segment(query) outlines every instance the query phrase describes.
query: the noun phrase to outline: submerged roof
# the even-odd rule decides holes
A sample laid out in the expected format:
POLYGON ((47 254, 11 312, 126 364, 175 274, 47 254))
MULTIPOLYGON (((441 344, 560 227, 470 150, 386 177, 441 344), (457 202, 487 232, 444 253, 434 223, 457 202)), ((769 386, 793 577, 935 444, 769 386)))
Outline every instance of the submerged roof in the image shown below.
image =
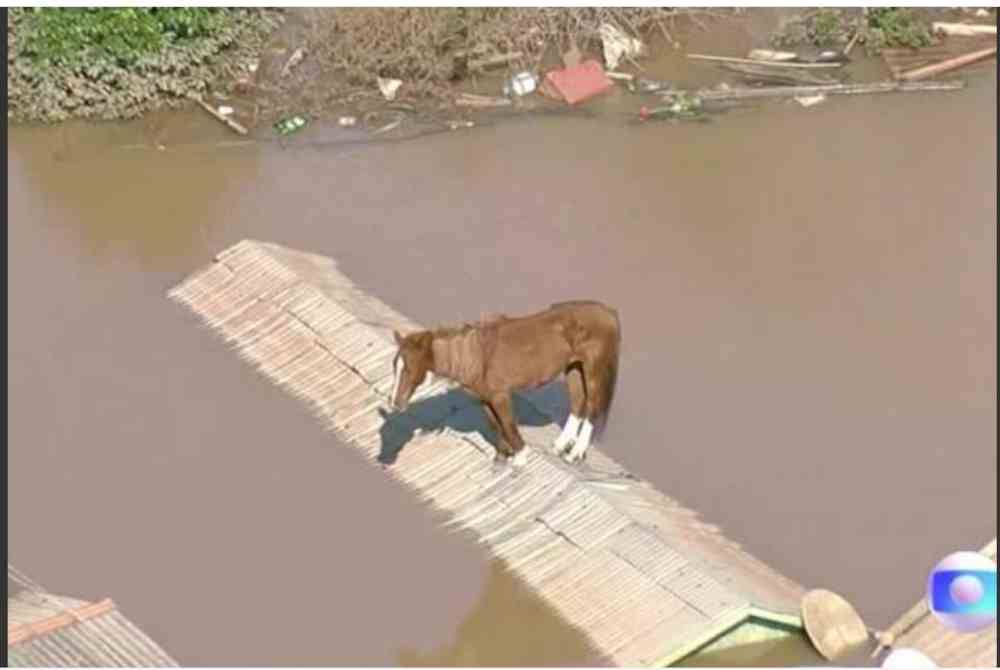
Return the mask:
POLYGON ((695 514, 629 472, 598 449, 592 449, 584 466, 568 466, 547 449, 559 430, 551 408, 519 398, 518 414, 524 437, 532 447, 526 467, 520 470, 493 467, 494 447, 479 433, 485 424, 478 402, 441 379, 420 388, 404 415, 387 412, 395 349, 390 329, 413 330, 418 326, 354 285, 331 259, 256 241, 243 241, 219 254, 213 263, 171 290, 170 297, 189 307, 270 379, 307 403, 342 441, 373 462, 389 453, 395 460, 386 473, 408 485, 427 505, 446 514, 449 526, 472 531, 490 553, 499 557, 568 621, 586 634, 599 652, 618 665, 671 663, 754 615, 798 627, 802 587, 764 565, 695 514))
POLYGON ((10 667, 176 667, 177 663, 118 611, 110 598, 94 603, 46 593, 8 564, 7 637, 8 662, 10 667))
MULTIPOLYGON (((930 611, 926 597, 922 599, 894 623, 887 632, 894 638, 893 646, 897 648, 911 648, 921 651, 941 667, 995 667, 997 660, 997 628, 996 624, 982 631, 972 634, 957 632, 943 625, 930 611)), ((979 552, 996 561, 997 542, 995 538, 979 552)))

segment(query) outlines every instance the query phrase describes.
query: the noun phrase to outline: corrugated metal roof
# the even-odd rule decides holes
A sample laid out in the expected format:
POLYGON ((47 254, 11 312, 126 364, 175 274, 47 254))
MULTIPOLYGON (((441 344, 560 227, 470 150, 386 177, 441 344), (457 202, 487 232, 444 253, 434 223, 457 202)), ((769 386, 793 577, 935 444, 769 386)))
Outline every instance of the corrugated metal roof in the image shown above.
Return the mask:
POLYGON ((481 426, 484 420, 476 402, 441 379, 418 390, 406 415, 381 414, 387 408, 394 348, 390 329, 414 330, 418 326, 354 285, 330 259, 248 239, 220 253, 215 262, 170 291, 170 297, 193 310, 263 374, 309 404, 342 441, 373 461, 387 448, 403 447, 387 473, 405 484, 433 509, 446 512, 449 526, 474 532, 489 552, 500 557, 568 621, 586 633, 595 647, 619 665, 670 662, 753 615, 797 626, 802 588, 751 556, 709 523, 630 473, 598 449, 592 449, 584 466, 568 466, 547 449, 558 431, 551 408, 526 402, 521 406, 541 420, 524 422, 522 433, 532 446, 526 467, 519 470, 493 468, 493 449, 475 429, 459 430, 451 426, 481 426))
POLYGON ((120 613, 109 598, 96 603, 48 594, 8 564, 7 639, 8 662, 10 667, 177 667, 177 663, 147 636, 120 613))
MULTIPOLYGON (((930 611, 926 597, 922 599, 894 623, 887 631, 893 641, 892 646, 898 648, 914 648, 925 654, 941 667, 997 667, 997 629, 996 624, 987 629, 974 634, 960 633, 944 626, 930 611)), ((995 538, 980 551, 995 561, 997 542, 995 538)))

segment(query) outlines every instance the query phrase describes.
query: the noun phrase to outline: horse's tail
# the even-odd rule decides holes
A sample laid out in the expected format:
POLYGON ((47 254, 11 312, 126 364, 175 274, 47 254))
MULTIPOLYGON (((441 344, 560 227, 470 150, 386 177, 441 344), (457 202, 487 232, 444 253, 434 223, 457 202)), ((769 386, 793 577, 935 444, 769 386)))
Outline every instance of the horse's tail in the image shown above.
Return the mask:
POLYGON ((613 310, 614 322, 614 337, 607 349, 600 368, 602 377, 600 401, 598 407, 598 420, 595 426, 595 437, 599 438, 603 433, 607 425, 611 408, 614 398, 617 383, 622 334, 620 321, 617 312, 613 310))

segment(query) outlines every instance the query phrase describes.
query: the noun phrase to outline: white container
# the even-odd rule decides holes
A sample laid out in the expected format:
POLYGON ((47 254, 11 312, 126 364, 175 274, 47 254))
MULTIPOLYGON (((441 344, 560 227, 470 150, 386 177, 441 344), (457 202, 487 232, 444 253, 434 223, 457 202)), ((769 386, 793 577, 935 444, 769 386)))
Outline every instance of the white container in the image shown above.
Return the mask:
POLYGON ((504 94, 508 96, 513 95, 522 96, 532 93, 536 88, 537 82, 533 74, 529 72, 522 72, 517 74, 504 85, 504 94))

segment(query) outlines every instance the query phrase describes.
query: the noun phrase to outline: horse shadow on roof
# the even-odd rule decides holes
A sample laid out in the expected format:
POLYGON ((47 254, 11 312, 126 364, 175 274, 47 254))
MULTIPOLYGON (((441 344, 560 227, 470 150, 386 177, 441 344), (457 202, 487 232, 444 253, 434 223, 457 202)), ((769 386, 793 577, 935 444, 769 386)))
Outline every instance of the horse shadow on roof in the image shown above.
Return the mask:
MULTIPOLYGON (((402 451, 417 432, 432 432, 447 428, 458 433, 468 434, 479 433, 485 441, 496 447, 498 440, 495 432, 483 413, 484 409, 478 399, 461 389, 452 389, 445 392, 411 402, 404 412, 389 412, 383 409, 378 409, 385 421, 380 429, 381 447, 378 461, 384 465, 393 465, 402 451)), ((520 426, 540 427, 552 423, 554 416, 561 425, 569 413, 564 382, 559 381, 550 383, 531 391, 514 393, 514 407, 515 415, 520 426), (543 408, 550 416, 543 414, 537 407, 543 408)))

